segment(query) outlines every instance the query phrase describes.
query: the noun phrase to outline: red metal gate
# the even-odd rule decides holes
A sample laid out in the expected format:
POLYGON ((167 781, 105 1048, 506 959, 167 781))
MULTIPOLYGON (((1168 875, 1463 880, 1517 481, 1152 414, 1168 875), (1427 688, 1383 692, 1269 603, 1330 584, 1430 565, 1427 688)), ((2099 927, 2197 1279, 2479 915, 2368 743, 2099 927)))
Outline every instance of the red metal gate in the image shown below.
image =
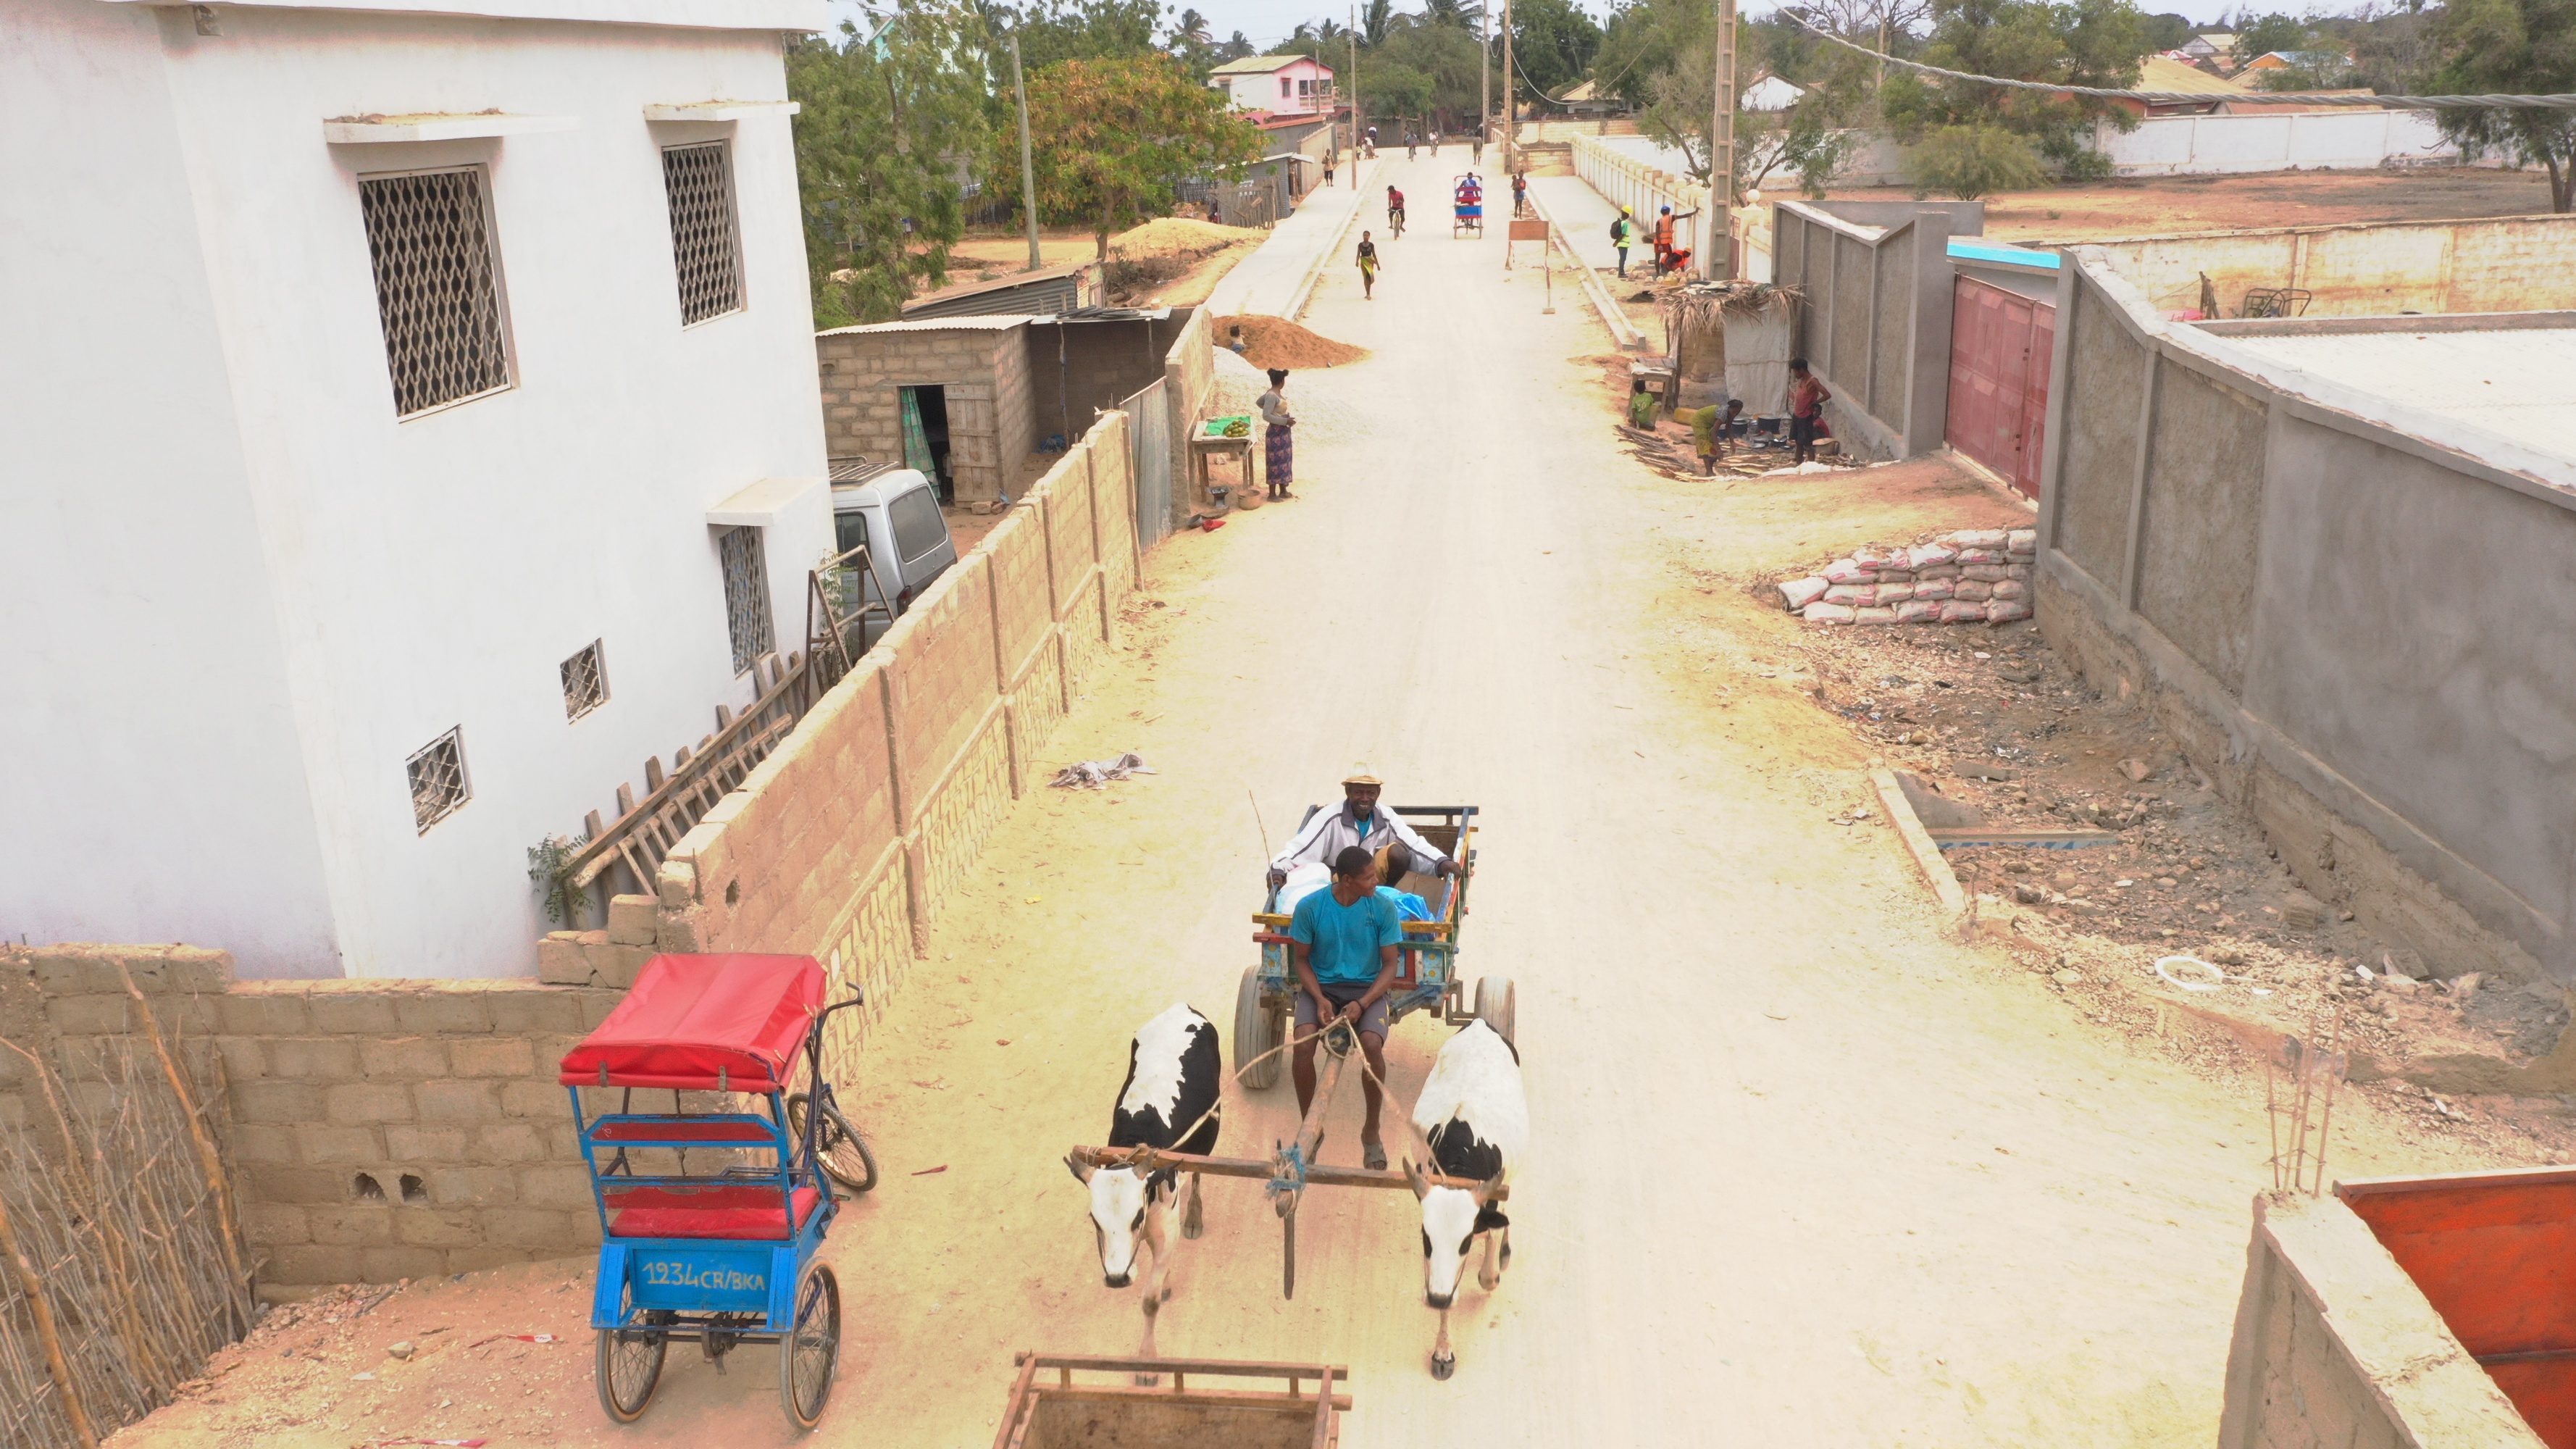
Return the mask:
POLYGON ((1951 367, 1945 433, 1950 446, 1999 473, 2027 496, 2037 497, 2054 329, 2054 306, 1963 276, 1956 281, 1951 367))

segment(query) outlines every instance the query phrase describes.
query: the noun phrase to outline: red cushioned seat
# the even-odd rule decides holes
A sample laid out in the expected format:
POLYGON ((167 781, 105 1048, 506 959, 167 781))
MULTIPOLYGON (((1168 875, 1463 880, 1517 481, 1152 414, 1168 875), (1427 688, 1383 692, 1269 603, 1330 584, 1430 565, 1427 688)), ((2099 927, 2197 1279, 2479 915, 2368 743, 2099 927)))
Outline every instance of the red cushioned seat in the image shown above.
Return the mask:
MULTIPOLYGON (((635 1188, 609 1196, 609 1236, 623 1238, 782 1240, 790 1238, 776 1185, 766 1183, 719 1184, 700 1189, 635 1188)), ((792 1194, 800 1231, 822 1201, 820 1190, 811 1186, 798 1186, 792 1194)))

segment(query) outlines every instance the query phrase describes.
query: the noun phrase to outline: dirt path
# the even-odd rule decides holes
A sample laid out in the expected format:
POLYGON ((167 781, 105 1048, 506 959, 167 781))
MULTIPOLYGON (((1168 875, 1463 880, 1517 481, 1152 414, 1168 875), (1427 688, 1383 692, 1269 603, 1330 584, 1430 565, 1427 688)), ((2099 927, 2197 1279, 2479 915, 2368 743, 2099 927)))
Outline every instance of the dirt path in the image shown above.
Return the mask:
MULTIPOLYGON (((1299 498, 1165 546, 1119 662, 1056 738, 1062 760, 1141 751, 1161 774, 1096 794, 1037 793, 993 839, 978 884, 952 901, 855 1084, 888 1181, 846 1214, 831 1241, 852 1325, 821 1444, 985 1445, 1018 1349, 1130 1352, 1140 1327, 1134 1292, 1104 1291, 1065 1149, 1102 1137, 1132 1028, 1177 998, 1229 1020, 1263 859, 1247 788, 1276 840, 1354 764, 1386 777, 1392 802, 1480 803, 1487 813, 1465 971, 1515 976, 1537 1145, 1511 1199, 1517 1261, 1497 1296, 1461 1301, 1456 1379, 1431 1381, 1415 1207, 1406 1195, 1317 1190, 1304 1213, 1299 1297, 1279 1299, 1277 1226, 1254 1183, 1211 1184, 1208 1238, 1186 1247, 1160 1341, 1168 1354, 1331 1359, 1355 1370, 1345 1445, 2200 1445, 2212 1436, 2253 1191, 2267 1179, 2260 1093, 2199 1078, 2080 1016, 2021 966, 1938 937, 1925 894, 1879 821, 1848 822, 1864 748, 1785 681, 1735 669, 1774 641, 1702 568, 1733 557, 1824 554, 1957 496, 1793 480, 1801 506, 1756 480, 1667 481, 1620 455, 1598 361, 1604 333, 1571 298, 1543 317, 1536 275, 1501 271, 1501 246, 1425 229, 1388 245, 1374 303, 1337 259, 1304 321, 1374 353, 1367 363, 1293 378, 1299 498)), ((482 1434, 501 1445, 783 1445, 772 1350, 745 1349, 726 1378, 679 1352, 644 1422, 613 1431, 591 1402, 587 1340, 384 1370, 383 1343, 447 1314, 453 1342, 507 1332, 580 1333, 585 1262, 399 1294, 312 1364, 253 1349, 205 1400, 163 1413, 120 1445, 340 1446, 391 1434, 482 1434)), ((2338 1134, 2339 1176, 2465 1164, 2407 1148, 2365 1112, 2338 1134)), ((1224 1150, 1258 1155, 1295 1120, 1285 1085, 1230 1104, 1224 1150)), ((1388 1055, 1403 1098, 1421 1084, 1442 1033, 1419 1017, 1399 1026, 1388 1055)), ((1390 180, 1434 197, 1454 166, 1396 160, 1390 180)), ((1326 1152, 1356 1157, 1355 1094, 1326 1152)))

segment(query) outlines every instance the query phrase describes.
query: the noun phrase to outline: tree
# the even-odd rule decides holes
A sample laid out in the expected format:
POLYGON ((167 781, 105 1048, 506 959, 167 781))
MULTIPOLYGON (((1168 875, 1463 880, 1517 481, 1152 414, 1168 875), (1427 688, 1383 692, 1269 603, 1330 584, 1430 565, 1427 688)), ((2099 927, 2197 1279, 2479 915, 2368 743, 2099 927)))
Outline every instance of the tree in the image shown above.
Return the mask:
POLYGON ((2294 53, 2310 48, 2313 37, 2308 23, 2296 17, 2275 13, 2245 21, 2238 31, 2235 55, 2246 62, 2272 52, 2294 53))
MULTIPOLYGON (((2146 48, 2142 16, 2129 0, 1935 0, 1936 28, 1921 57, 1928 64, 1976 75, 2113 89, 2134 88, 2146 48)), ((1908 73, 1889 76, 1878 96, 1887 123, 1902 143, 1915 144, 1928 132, 1945 127, 1995 125, 2024 136, 2046 157, 2076 176, 2107 174, 2108 161, 2089 145, 2093 123, 2104 120, 2125 131, 2136 127, 2135 115, 2104 100, 2011 90, 1964 81, 1930 80, 1908 73)))
POLYGON ((1919 196, 1931 191, 1945 191, 1961 200, 1975 200, 1997 191, 2031 189, 2047 184, 2048 173, 2027 138, 1993 124, 1945 126, 1932 131, 1907 151, 1907 163, 1919 196))
MULTIPOLYGON (((1173 204, 1175 185, 1182 180, 1221 174, 1233 181, 1262 154, 1262 135, 1247 121, 1228 112, 1224 96, 1200 83, 1168 56, 1058 62, 1028 77, 1028 100, 1039 213, 1043 219, 1087 224, 1094 233, 1099 257, 1107 258, 1109 235, 1173 204)), ((1020 183, 1017 134, 995 131, 986 149, 984 171, 997 191, 1016 192, 1020 183)))
MULTIPOLYGON (((2431 21, 2431 39, 2440 60, 2431 83, 2435 93, 2558 94, 2576 92, 2576 0, 2453 0, 2431 21)), ((2436 113, 2442 131, 2472 155, 2494 149, 2523 164, 2540 164, 2547 172, 2555 212, 2576 211, 2576 111, 2529 109, 2442 110, 2436 113)))
POLYGON ((1394 19, 1393 0, 1367 0, 1360 10, 1362 34, 1359 41, 1363 47, 1375 47, 1385 42, 1394 19))
POLYGON ((1569 0, 1514 0, 1513 9, 1515 62, 1526 85, 1551 95, 1585 77, 1604 38, 1600 26, 1569 0))
POLYGON ((991 85, 985 67, 986 31, 976 11, 931 0, 901 0, 898 17, 871 47, 845 21, 840 45, 821 38, 801 39, 785 52, 789 95, 802 105, 792 129, 814 310, 818 327, 892 319, 918 284, 938 285, 945 279, 948 250, 963 235, 962 158, 972 156, 984 138, 991 85))
POLYGON ((1215 49, 1219 62, 1249 58, 1258 53, 1250 40, 1239 28, 1231 34, 1230 38, 1215 49))
POLYGON ((1162 53, 1155 37, 1171 7, 1158 0, 1029 0, 1023 7, 994 6, 995 34, 1018 33, 1023 71, 1043 69, 1066 60, 1135 59, 1162 53))
MULTIPOLYGON (((1776 170, 1796 175, 1801 190, 1819 197, 1849 148, 1845 132, 1860 96, 1856 90, 1829 91, 1818 88, 1784 114, 1738 110, 1734 118, 1734 167, 1732 204, 1740 204, 1776 170)), ((1713 44, 1695 43, 1678 46, 1671 64, 1652 78, 1639 122, 1645 134, 1683 153, 1685 171, 1705 183, 1711 174, 1714 71, 1713 44)), ((1738 80, 1744 81, 1768 67, 1766 53, 1773 36, 1751 27, 1739 28, 1738 80)), ((1699 25, 1696 41, 1712 40, 1709 24, 1699 25)))
POLYGON ((2167 12, 2144 17, 2142 23, 2142 40, 2150 53, 2159 53, 2178 49, 2189 42, 2195 33, 2188 18, 2178 13, 2167 12))
MULTIPOLYGON (((1360 94, 1372 115, 1465 117, 1473 114, 1478 101, 1482 50, 1471 32, 1456 26, 1423 23, 1393 27, 1385 44, 1361 54, 1360 94), (1428 93, 1417 98, 1410 90, 1398 95, 1373 78, 1373 65, 1416 73, 1428 84, 1428 93)), ((1398 86, 1410 85, 1400 75, 1393 82, 1398 86)))

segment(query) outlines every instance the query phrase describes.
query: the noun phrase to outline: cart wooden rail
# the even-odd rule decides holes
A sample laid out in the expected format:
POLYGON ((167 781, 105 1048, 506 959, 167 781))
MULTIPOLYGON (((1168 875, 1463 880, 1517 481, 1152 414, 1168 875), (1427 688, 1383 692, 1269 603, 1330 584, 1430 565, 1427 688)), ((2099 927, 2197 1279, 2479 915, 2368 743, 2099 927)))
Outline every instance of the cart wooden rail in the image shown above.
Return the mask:
POLYGON ((1123 1449, 1193 1449, 1219 1443, 1230 1449, 1331 1449, 1339 1443, 1339 1413, 1352 1407, 1349 1396, 1333 1391, 1350 1380, 1347 1366, 1222 1360, 1044 1355, 1024 1351, 1014 1356, 1019 1372, 994 1443, 996 1449, 1064 1449, 1077 1445, 1114 1444, 1123 1449), (1286 1392, 1190 1387, 1189 1378, 1286 1379, 1286 1392), (1170 1376, 1169 1388, 1075 1381, 1076 1372, 1170 1376), (1039 1375, 1052 1370, 1052 1383, 1039 1375))

